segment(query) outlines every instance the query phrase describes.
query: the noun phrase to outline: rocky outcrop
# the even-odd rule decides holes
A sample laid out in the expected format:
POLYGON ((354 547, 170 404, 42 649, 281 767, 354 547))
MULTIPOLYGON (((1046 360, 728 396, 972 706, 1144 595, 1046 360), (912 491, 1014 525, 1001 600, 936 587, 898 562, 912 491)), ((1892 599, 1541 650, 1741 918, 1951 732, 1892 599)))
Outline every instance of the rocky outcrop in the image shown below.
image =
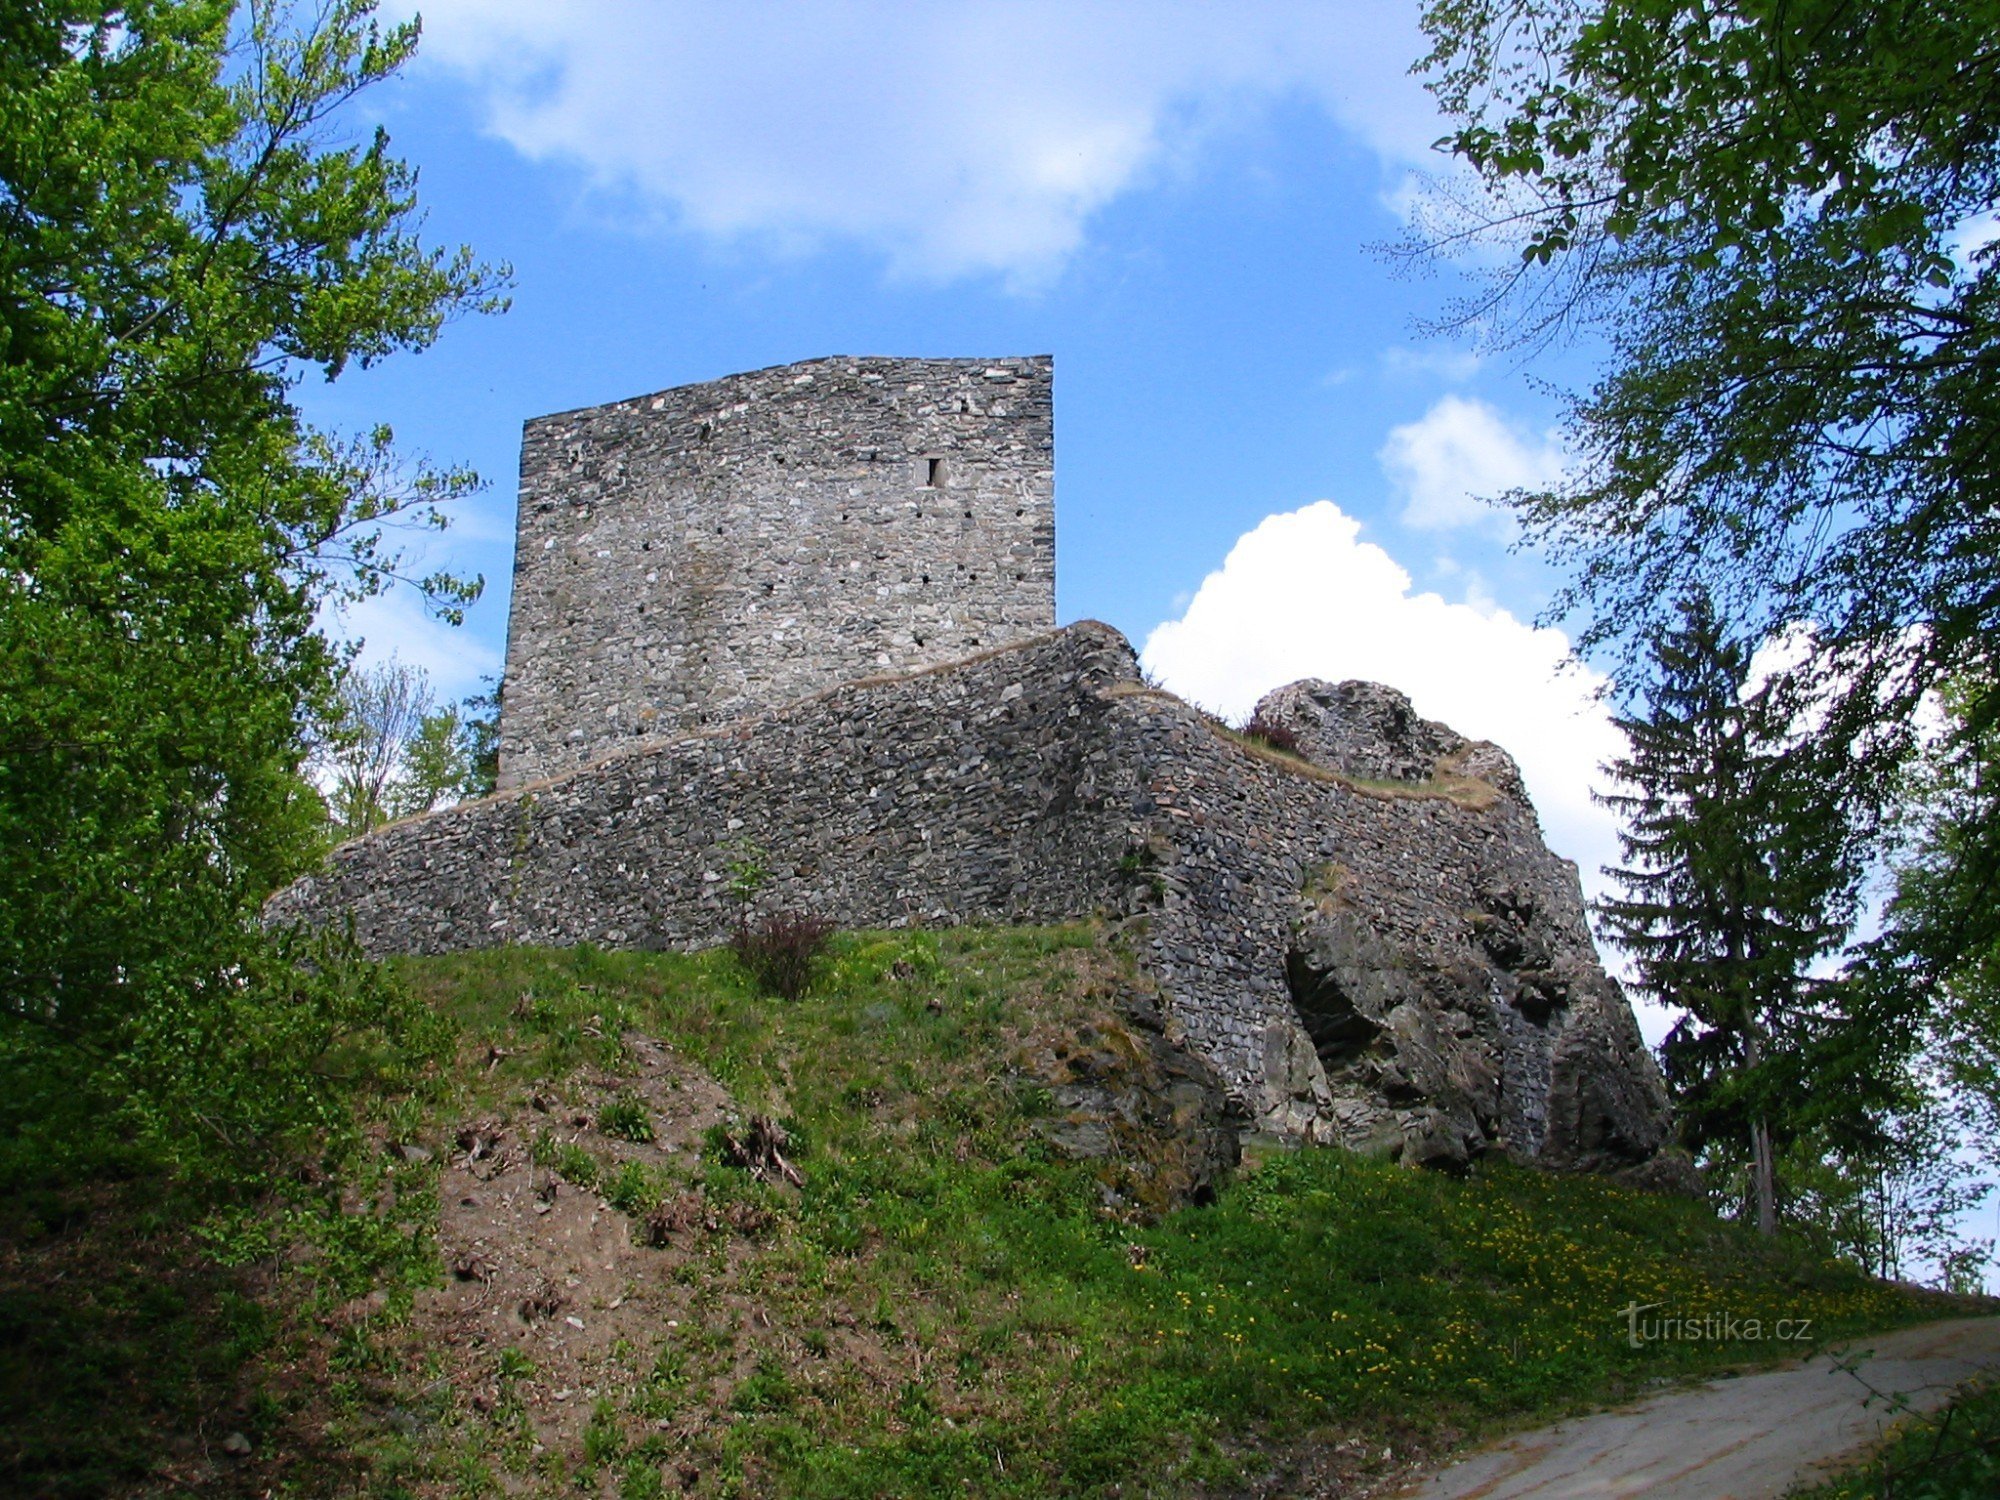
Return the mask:
POLYGON ((1549 1165, 1620 1173, 1640 1168, 1663 1185, 1686 1174, 1672 1154, 1662 1157, 1667 1120, 1661 1083, 1622 994, 1601 968, 1583 918, 1576 871, 1544 846, 1518 769, 1505 751, 1418 716, 1403 694, 1378 684, 1310 680, 1283 687, 1259 702, 1256 719, 1289 732, 1303 756, 1355 777, 1412 788, 1483 785, 1496 793, 1487 817, 1495 833, 1475 873, 1461 884, 1440 869, 1440 883, 1457 884, 1467 898, 1455 921, 1432 922, 1398 940, 1377 930, 1369 894, 1343 864, 1325 866, 1308 880, 1285 967, 1291 996, 1326 1079, 1335 1135, 1357 1149, 1380 1151, 1419 1165, 1462 1171, 1478 1156, 1495 1150, 1531 1154, 1549 1165))
POLYGON ((1242 1118, 1214 1069, 1180 1043, 1155 996, 1125 987, 1105 1016, 1071 1034, 1039 1042, 1031 1049, 1030 1072, 1048 1082, 1053 1107, 1042 1134, 1065 1155, 1095 1163, 1107 1206, 1143 1219, 1155 1218, 1180 1204, 1209 1202, 1239 1161, 1242 1118))
MULTIPOLYGON (((1397 693, 1363 684, 1298 683, 1266 698, 1259 716, 1294 729, 1302 756, 1249 744, 1183 701, 1142 684, 1130 646, 1112 629, 1089 622, 916 675, 855 682, 721 729, 640 745, 566 775, 376 832, 337 850, 324 870, 272 898, 269 921, 348 922, 373 953, 442 952, 508 943, 689 946, 722 941, 738 918, 731 871, 754 862, 772 907, 810 908, 845 927, 1105 918, 1158 990, 1161 1030, 1217 1078, 1234 1111, 1259 1129, 1454 1168, 1491 1151, 1566 1168, 1664 1174, 1665 1093, 1623 997, 1595 959, 1574 867, 1549 852, 1510 758, 1417 716, 1397 693)), ((1144 1116, 1132 1093, 1078 1078, 1077 1110, 1101 1119, 1144 1116)), ((1177 1118, 1195 1099, 1159 1054, 1164 1107, 1177 1118)))
POLYGON ((1260 700, 1253 717, 1257 721, 1288 730, 1297 741, 1299 753, 1314 763, 1356 778, 1417 782, 1429 780, 1441 758, 1466 746, 1467 741, 1446 726, 1417 716, 1407 697, 1393 688, 1357 680, 1335 684, 1308 678, 1277 689, 1260 700))
POLYGON ((1287 731, 1296 742, 1299 755, 1313 763, 1360 780, 1417 783, 1432 782, 1441 772, 1475 779, 1525 804, 1529 800, 1517 766, 1507 751, 1487 741, 1470 741, 1446 725, 1419 717, 1405 694, 1386 685, 1352 680, 1337 684, 1306 678, 1279 688, 1261 698, 1253 714, 1255 721, 1287 731))

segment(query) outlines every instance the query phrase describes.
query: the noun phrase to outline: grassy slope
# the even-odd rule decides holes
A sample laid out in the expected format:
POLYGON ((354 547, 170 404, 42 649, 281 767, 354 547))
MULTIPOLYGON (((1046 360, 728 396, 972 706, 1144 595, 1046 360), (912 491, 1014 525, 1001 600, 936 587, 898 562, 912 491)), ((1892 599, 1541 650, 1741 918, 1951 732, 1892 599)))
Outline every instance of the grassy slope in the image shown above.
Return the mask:
MULTIPOLYGON (((213 1421, 250 1432, 257 1456, 234 1464, 213 1458, 204 1492, 540 1493, 845 1495, 1218 1493, 1382 1467, 1382 1450, 1433 1447, 1479 1429, 1599 1403, 1659 1380, 1796 1352, 1795 1344, 1627 1343, 1619 1309, 1636 1301, 1684 1316, 1811 1317, 1821 1338, 1925 1315, 1926 1301, 1749 1241, 1699 1206, 1493 1163, 1461 1182, 1320 1150, 1258 1153, 1218 1202, 1146 1226, 1105 1211, 1101 1164, 1062 1161, 1037 1134, 1054 1109, 1039 1057, 1101 1018, 1129 976, 1083 929, 845 937, 816 992, 794 1006, 752 995, 728 957, 508 950, 399 964, 407 979, 463 1028, 462 1064, 446 1104, 408 1100, 389 1112, 384 1144, 422 1143, 431 1154, 385 1151, 353 1244, 262 1270, 291 1317, 263 1350, 261 1389, 213 1421), (473 1336, 446 1335, 436 1309, 469 1288, 450 1217, 477 1175, 451 1143, 466 1120, 504 1131, 531 1182, 559 1174, 571 1184, 556 1206, 614 1229, 649 1286, 572 1283, 573 1312, 619 1334, 585 1373, 551 1364, 552 1326, 493 1308, 473 1336), (684 1108, 699 1143, 714 1080, 739 1112, 767 1111, 790 1125, 804 1189, 755 1181, 708 1149, 672 1152, 627 1141, 684 1108), (658 1203, 704 1208, 663 1250, 630 1248, 625 1237, 658 1203), (366 1297, 362 1266, 396 1265, 390 1292, 366 1297), (638 1314, 662 1287, 677 1315, 638 1314), (661 1076, 656 1037, 686 1078, 661 1076)), ((36 1356, 0 1349, 0 1373, 31 1384, 36 1356)))
MULTIPOLYGON (((1263 1463, 1252 1438, 1269 1447, 1320 1428, 1418 1440, 1599 1401, 1650 1382, 1786 1349, 1681 1342, 1630 1349, 1617 1310, 1637 1301, 1689 1316, 1812 1317, 1822 1337, 1919 1315, 1917 1302, 1838 1268, 1763 1252, 1697 1205, 1651 1199, 1608 1184, 1494 1166, 1463 1183, 1318 1151, 1269 1154, 1217 1203, 1141 1227, 1106 1214, 1091 1167, 1055 1160, 1033 1130, 1050 1099, 1018 1063, 1027 1040, 1089 1023, 1120 978, 1080 930, 846 939, 827 983, 796 1007, 754 998, 725 957, 512 951, 409 964, 412 980, 464 1020, 475 1053, 494 1043, 510 1054, 479 1082, 480 1106, 502 1109, 591 1051, 615 1074, 623 1029, 656 1035, 721 1082, 741 1105, 786 1117, 802 1147, 803 1193, 763 1188, 709 1159, 691 1170, 712 1198, 753 1197, 777 1222, 749 1254, 711 1253, 700 1265, 700 1331, 665 1330, 630 1354, 631 1383, 599 1416, 585 1465, 643 1494, 660 1465, 711 1488, 798 1494, 1089 1492, 1115 1482, 1226 1485, 1263 1463), (871 1346, 848 1359, 835 1332, 871 1330, 871 1346), (747 1293, 773 1327, 733 1326, 747 1293)), ((448 1420, 459 1472, 507 1458, 484 1422, 448 1420)))

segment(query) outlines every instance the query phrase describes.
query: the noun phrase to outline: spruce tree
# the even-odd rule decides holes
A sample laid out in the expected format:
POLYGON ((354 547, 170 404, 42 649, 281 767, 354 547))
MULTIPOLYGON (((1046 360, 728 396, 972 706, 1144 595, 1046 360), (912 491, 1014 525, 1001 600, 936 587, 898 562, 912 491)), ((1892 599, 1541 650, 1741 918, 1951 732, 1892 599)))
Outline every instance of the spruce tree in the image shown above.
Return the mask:
MULTIPOLYGON (((1793 674, 1820 684, 1819 735, 1852 817, 1871 816, 1874 859, 1898 858, 1897 802, 1926 772, 1937 701, 1985 684, 1985 733, 2000 725, 1993 644, 2000 639, 2000 299, 2000 9, 1994 0, 1796 0, 1780 5, 1684 0, 1424 0, 1424 25, 1434 47, 1419 66, 1453 127, 1446 147, 1469 174, 1443 174, 1414 243, 1447 257, 1474 243, 1489 253, 1465 268, 1490 277, 1442 322, 1491 343, 1532 350, 1577 339, 1604 359, 1589 387, 1570 394, 1566 436, 1572 454, 1560 483, 1506 497, 1529 542, 1569 578, 1547 617, 1575 616, 1582 651, 1636 669, 1690 582, 1726 602, 1738 629, 1813 643, 1793 674)), ((1957 817, 1948 798, 1926 821, 1950 824, 1948 846, 1933 841, 1857 979, 1892 1034, 1930 1005, 1933 1025, 1952 1026, 1953 988, 2000 949, 2000 816, 1957 817)))
POLYGON ((1751 685, 1751 652, 1730 630, 1704 595, 1684 599, 1675 623, 1653 637, 1646 707, 1618 721, 1632 749, 1608 768, 1624 789, 1601 800, 1621 816, 1622 867, 1606 869, 1623 891, 1597 906, 1602 926, 1631 956, 1640 990, 1686 1012, 1663 1044, 1662 1057, 1691 1148, 1721 1154, 1748 1153, 1751 1207, 1761 1233, 1777 1232, 1776 1151, 1809 1114, 1815 1065, 1852 1065, 1839 981, 1811 978, 1814 961, 1841 948, 1853 922, 1859 874, 1851 833, 1814 762, 1826 751, 1793 729, 1796 706, 1751 685))

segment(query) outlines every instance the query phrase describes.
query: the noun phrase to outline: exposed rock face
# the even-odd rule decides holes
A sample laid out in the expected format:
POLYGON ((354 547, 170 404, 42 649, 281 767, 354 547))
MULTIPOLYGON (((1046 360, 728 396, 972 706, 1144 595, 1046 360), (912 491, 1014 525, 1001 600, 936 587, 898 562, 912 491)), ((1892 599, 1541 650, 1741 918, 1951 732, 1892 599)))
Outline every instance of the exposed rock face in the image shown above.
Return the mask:
POLYGON ((1150 1219, 1180 1204, 1208 1202, 1239 1161, 1241 1118, 1215 1069, 1181 1045, 1156 999, 1131 989, 1117 996, 1113 1014, 1073 1036, 1056 1039, 1031 1059, 1035 1071, 1050 1082, 1055 1113, 1043 1132, 1056 1147, 1074 1157, 1097 1162, 1107 1205, 1150 1219))
POLYGON ((1261 721, 1289 729, 1298 738, 1300 754, 1320 765, 1358 778, 1419 782, 1430 779, 1439 760, 1468 743, 1444 725, 1417 717, 1407 697, 1391 687, 1353 680, 1336 685, 1308 678, 1277 689, 1260 700, 1254 715, 1261 721))
MULTIPOLYGON (((1505 751, 1418 716, 1404 695, 1380 684, 1307 680, 1279 689, 1258 703, 1257 718, 1292 731, 1306 757, 1353 776, 1411 786, 1483 784, 1497 794, 1488 813, 1495 833, 1476 871, 1438 871, 1466 897, 1456 922, 1433 922, 1395 942, 1379 932, 1369 893, 1343 864, 1329 865, 1308 881, 1286 965, 1291 994, 1327 1080, 1337 1136, 1354 1147, 1386 1152, 1417 1164, 1459 1171, 1490 1149, 1524 1152, 1553 1165, 1618 1172, 1655 1160, 1666 1139, 1662 1087, 1623 996, 1602 970, 1587 931, 1574 867, 1544 846, 1517 767, 1505 751)), ((1664 1182, 1682 1174, 1668 1156, 1649 1175, 1664 1182)))
MULTIPOLYGON (((272 898, 269 920, 352 921, 373 953, 454 951, 509 942, 654 947, 721 942, 737 918, 726 872, 747 846, 770 876, 762 896, 774 906, 808 907, 847 927, 1108 918, 1159 989, 1163 1030, 1217 1076, 1236 1110, 1264 1131, 1391 1151, 1407 1161, 1453 1167, 1494 1149, 1561 1167, 1664 1174, 1665 1093, 1621 994, 1595 961, 1574 867, 1548 852, 1509 758, 1419 718, 1388 689, 1301 683, 1270 696, 1260 711, 1295 728, 1311 761, 1247 750, 1187 703, 1142 685, 1129 644, 1091 622, 914 676, 858 681, 718 730, 644 744, 566 775, 376 832, 335 851, 326 869, 272 898)), ((1168 1069, 1160 1077, 1169 1114, 1195 1100, 1168 1069)), ((1099 1118, 1139 1106, 1100 1087, 1099 1118)))
POLYGON ((1489 1150, 1523 1150, 1553 1165, 1617 1172, 1651 1159, 1665 1142, 1665 1121, 1659 1085, 1625 1002, 1591 959, 1573 955, 1557 962, 1530 911, 1482 923, 1469 913, 1462 939, 1416 949, 1392 949, 1379 938, 1357 906, 1336 888, 1305 907, 1286 964, 1294 1001, 1327 1079, 1337 1137, 1357 1149, 1376 1150, 1422 1165, 1458 1170, 1489 1150))
POLYGON ((1358 779, 1424 783, 1443 770, 1484 781, 1504 794, 1526 803, 1526 789, 1511 755, 1489 741, 1470 741, 1446 725, 1419 717, 1405 694, 1386 685, 1352 680, 1333 685, 1321 679, 1304 679, 1274 690, 1259 701, 1254 715, 1265 723, 1288 729, 1297 739, 1301 755, 1316 764, 1358 779))

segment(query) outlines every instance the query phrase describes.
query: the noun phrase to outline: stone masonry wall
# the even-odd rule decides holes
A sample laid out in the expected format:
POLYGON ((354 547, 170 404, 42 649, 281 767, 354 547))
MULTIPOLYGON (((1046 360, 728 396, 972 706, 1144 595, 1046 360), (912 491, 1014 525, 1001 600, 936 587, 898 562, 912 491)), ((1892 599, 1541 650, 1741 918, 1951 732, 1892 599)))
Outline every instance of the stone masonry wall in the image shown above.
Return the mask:
MULTIPOLYGON (((1626 1172, 1653 1161, 1667 1139, 1665 1090, 1624 997, 1596 960, 1575 866, 1548 851, 1512 760, 1496 747, 1442 731, 1455 752, 1409 776, 1367 781, 1244 742, 1170 694, 1116 687, 1115 765, 1138 772, 1119 787, 1130 799, 1126 857, 1145 877, 1129 894, 1134 946, 1169 998, 1190 1042, 1240 1091, 1249 1114, 1269 1129, 1448 1164, 1497 1148, 1554 1165, 1626 1172), (1345 1032, 1313 1034, 1336 987, 1345 1032)), ((1301 742, 1336 765, 1352 751, 1301 734, 1301 742)), ((1258 707, 1261 718, 1280 722, 1285 689, 1258 707)), ((1670 1165, 1652 1176, 1671 1185, 1679 1173, 1670 1165)), ((1443 730, 1409 715, 1416 730, 1443 730)))
POLYGON ((849 927, 958 922, 1054 922, 1088 914, 1113 895, 1119 837, 1115 810, 1092 789, 1109 752, 1103 735, 1112 707, 1094 691, 1131 671, 1123 639, 1100 627, 1063 631, 941 671, 844 685, 767 715, 613 755, 574 773, 378 830, 335 851, 326 869, 274 897, 271 918, 354 916, 358 938, 371 953, 436 953, 512 943, 663 948, 718 942, 732 930, 739 908, 728 887, 733 864, 752 859, 768 872, 765 905, 809 907, 849 927))
POLYGON ((833 358, 770 369, 528 422, 523 435, 517 544, 501 728, 501 785, 510 786, 568 771, 635 742, 730 721, 866 674, 910 671, 1048 630, 1054 623, 1052 360, 1039 357, 992 360, 833 358))
POLYGON ((732 725, 634 747, 572 773, 379 831, 336 850, 326 869, 273 898, 268 920, 353 921, 362 944, 375 954, 444 952, 510 942, 674 948, 720 941, 736 921, 731 866, 749 856, 769 872, 762 904, 811 908, 848 927, 1111 918, 1160 986, 1173 1034, 1216 1067, 1246 1114, 1268 1129, 1447 1163, 1496 1148, 1559 1165, 1631 1170, 1653 1159, 1665 1136, 1665 1096, 1623 997, 1595 961, 1573 866, 1550 854, 1503 752, 1451 736, 1457 758, 1403 784, 1374 784, 1241 743, 1184 702, 1141 685, 1130 646, 1110 628, 1087 622, 936 670, 851 683, 732 725), (1491 781, 1464 774, 1466 764, 1494 768, 1491 781))

